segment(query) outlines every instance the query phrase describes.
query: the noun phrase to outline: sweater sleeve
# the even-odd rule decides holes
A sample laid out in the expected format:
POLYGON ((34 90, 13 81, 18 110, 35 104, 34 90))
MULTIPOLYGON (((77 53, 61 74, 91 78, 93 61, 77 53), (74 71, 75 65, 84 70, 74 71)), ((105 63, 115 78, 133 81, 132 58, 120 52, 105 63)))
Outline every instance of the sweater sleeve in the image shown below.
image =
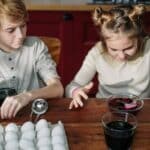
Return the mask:
POLYGON ((72 91, 77 88, 85 85, 89 83, 93 78, 96 73, 96 64, 98 55, 98 51, 96 47, 93 47, 88 53, 84 60, 82 65, 80 69, 77 73, 72 81, 67 85, 66 90, 66 96, 68 97, 72 97, 72 91))

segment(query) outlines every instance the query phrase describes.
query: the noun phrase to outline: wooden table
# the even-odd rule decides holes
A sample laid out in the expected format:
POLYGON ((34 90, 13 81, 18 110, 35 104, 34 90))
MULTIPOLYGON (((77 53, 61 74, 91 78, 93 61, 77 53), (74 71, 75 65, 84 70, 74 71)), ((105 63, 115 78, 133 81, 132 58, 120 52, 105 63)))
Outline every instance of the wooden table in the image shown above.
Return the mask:
MULTIPOLYGON (((61 120, 64 124, 68 140, 70 150, 107 150, 107 148, 105 142, 103 131, 101 123, 101 117, 105 112, 109 111, 107 105, 106 101, 103 99, 100 100, 91 98, 87 101, 86 102, 84 108, 82 108, 70 110, 68 108, 70 101, 70 99, 54 99, 48 100, 49 104, 49 109, 47 113, 40 117, 44 118, 53 123, 55 123, 59 120, 61 120)), ((144 106, 142 110, 136 114, 138 121, 138 125, 136 134, 133 143, 132 150, 150 150, 150 100, 145 100, 145 102, 144 106)), ((29 120, 31 105, 29 105, 21 111, 15 119, 9 120, 0 120, 2 123, 6 124, 12 122, 14 122, 20 125, 24 122, 29 120)))

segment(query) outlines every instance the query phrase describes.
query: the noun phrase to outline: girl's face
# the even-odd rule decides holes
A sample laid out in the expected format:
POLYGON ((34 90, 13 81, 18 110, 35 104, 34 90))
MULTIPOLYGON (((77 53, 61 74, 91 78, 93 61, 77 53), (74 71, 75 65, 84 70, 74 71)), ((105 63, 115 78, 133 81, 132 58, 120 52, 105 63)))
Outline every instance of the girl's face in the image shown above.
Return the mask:
POLYGON ((108 54, 118 61, 125 61, 130 59, 136 54, 138 47, 138 39, 136 38, 131 39, 124 35, 113 34, 111 38, 106 40, 105 43, 106 41, 106 45, 108 52, 108 54))
POLYGON ((9 17, 5 17, 1 18, 0 35, 0 48, 5 51, 10 52, 17 49, 21 47, 26 36, 27 27, 26 22, 15 22, 9 21, 11 20, 7 18, 9 17))

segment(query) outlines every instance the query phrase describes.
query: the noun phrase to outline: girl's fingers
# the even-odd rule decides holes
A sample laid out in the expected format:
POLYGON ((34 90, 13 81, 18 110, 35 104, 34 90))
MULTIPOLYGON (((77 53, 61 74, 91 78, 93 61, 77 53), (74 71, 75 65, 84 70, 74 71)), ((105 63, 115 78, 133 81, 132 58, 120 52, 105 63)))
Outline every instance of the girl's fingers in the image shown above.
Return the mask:
POLYGON ((72 109, 74 105, 75 108, 78 108, 78 106, 83 107, 83 103, 81 99, 81 97, 77 97, 75 98, 71 101, 71 102, 69 106, 69 109, 72 109))
POLYGON ((77 105, 76 109, 77 108, 79 104, 80 107, 83 107, 83 103, 80 97, 77 97, 75 100, 77 104, 77 105))
POLYGON ((72 109, 73 107, 73 100, 72 100, 69 106, 69 109, 72 109))
POLYGON ((73 107, 77 107, 76 104, 77 106, 76 101, 72 100, 69 106, 69 109, 72 109, 73 107))
POLYGON ((88 95, 83 91, 79 91, 81 92, 79 93, 82 98, 86 100, 88 99, 88 95))

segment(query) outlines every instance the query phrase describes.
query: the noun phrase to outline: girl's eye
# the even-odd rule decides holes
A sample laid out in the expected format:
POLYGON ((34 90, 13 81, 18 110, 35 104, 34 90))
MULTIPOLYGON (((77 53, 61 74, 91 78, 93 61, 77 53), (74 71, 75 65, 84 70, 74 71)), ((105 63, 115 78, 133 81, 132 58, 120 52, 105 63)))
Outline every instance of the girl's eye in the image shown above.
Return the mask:
POLYGON ((118 50, 116 49, 111 48, 109 49, 113 52, 118 52, 118 50))

